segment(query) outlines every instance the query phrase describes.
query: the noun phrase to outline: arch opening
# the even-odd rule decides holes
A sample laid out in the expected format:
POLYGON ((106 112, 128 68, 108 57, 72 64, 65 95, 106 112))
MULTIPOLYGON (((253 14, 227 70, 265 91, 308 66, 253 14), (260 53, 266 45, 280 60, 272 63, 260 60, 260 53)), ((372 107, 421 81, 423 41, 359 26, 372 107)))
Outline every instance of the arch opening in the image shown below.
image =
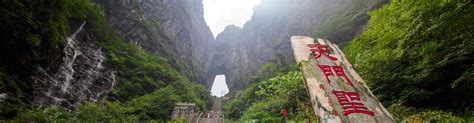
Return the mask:
POLYGON ((229 93, 229 89, 227 85, 225 75, 223 74, 219 75, 216 75, 211 88, 211 95, 214 96, 221 97, 228 93, 229 93))

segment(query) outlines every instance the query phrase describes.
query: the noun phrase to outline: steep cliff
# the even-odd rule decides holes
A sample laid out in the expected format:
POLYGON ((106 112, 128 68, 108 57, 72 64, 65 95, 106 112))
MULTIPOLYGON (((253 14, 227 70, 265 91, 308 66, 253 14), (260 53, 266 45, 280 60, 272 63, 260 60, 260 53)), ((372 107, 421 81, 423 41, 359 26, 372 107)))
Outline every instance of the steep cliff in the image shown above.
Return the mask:
POLYGON ((138 1, 132 0, 105 0, 107 1, 96 1, 103 5, 107 22, 111 24, 119 33, 125 37, 127 42, 131 42, 142 48, 151 52, 156 55, 165 57, 174 67, 191 80, 205 84, 204 83, 205 74, 211 65, 213 44, 214 40, 209 28, 204 21, 203 14, 203 8, 201 0, 187 0, 183 1, 169 0, 142 0, 138 1))
MULTIPOLYGON (((261 65, 270 62, 282 66, 287 66, 294 61, 289 40, 292 35, 301 35, 322 37, 327 38, 338 44, 343 44, 348 41, 361 31, 368 19, 367 12, 372 9, 379 7, 387 1, 383 0, 372 0, 356 1, 346 0, 338 1, 316 0, 263 0, 260 5, 254 7, 254 14, 250 20, 240 29, 232 26, 227 28, 217 36, 216 40, 217 44, 215 49, 214 66, 211 67, 209 74, 226 74, 226 80, 231 89, 239 89, 243 87, 251 81, 249 78, 254 75, 261 65)), ((208 83, 212 81, 208 74, 208 83)))
POLYGON ((227 86, 232 87, 240 87, 244 86, 242 84, 238 85, 239 83, 232 82, 230 81, 235 80, 237 73, 246 71, 238 71, 242 69, 236 68, 237 67, 244 66, 248 63, 250 54, 247 54, 246 49, 241 47, 241 44, 238 43, 240 34, 242 30, 241 28, 236 26, 230 25, 225 28, 225 30, 216 37, 215 45, 214 45, 212 65, 208 72, 206 77, 207 79, 207 86, 210 87, 212 86, 214 79, 216 75, 222 74, 226 75, 226 80, 227 86), (230 67, 230 64, 235 65, 230 67))
POLYGON ((69 119, 102 120, 119 118, 141 120, 169 120, 169 114, 173 109, 174 104, 181 101, 196 103, 197 110, 205 110, 212 105, 211 96, 205 87, 193 82, 204 82, 204 74, 210 65, 213 38, 209 29, 204 22, 201 1, 147 1, 143 0, 139 1, 124 0, 118 1, 65 0, 49 1, 12 1, 0 1, 0 23, 2 38, 0 49, 0 120, 15 118, 35 120, 69 119), (91 114, 102 114, 98 116, 83 117, 91 114), (59 117, 51 113, 62 114, 59 117))
POLYGON ((35 69, 31 77, 33 93, 33 100, 32 104, 36 106, 41 106, 58 105, 69 108, 73 108, 76 107, 84 101, 89 100, 96 101, 108 94, 114 86, 115 82, 115 74, 111 69, 105 68, 104 64, 106 59, 101 47, 97 46, 94 42, 98 41, 89 35, 92 35, 84 29, 86 22, 83 22, 71 35, 66 37, 66 43, 61 54, 62 58, 58 59, 56 64, 58 68, 57 70, 47 70, 52 68, 49 66, 43 67, 39 66, 35 69))
POLYGON ((102 48, 96 43, 101 39, 96 30, 99 11, 92 11, 98 8, 89 5, 88 1, 55 1, 51 2, 45 1, 2 1, 0 5, 2 18, 1 25, 2 40, 0 47, 1 51, 0 70, 0 119, 9 118, 17 115, 18 111, 28 108, 56 105, 71 109, 78 106, 82 102, 86 100, 96 101, 100 100, 111 91, 115 83, 114 71, 105 67, 107 59, 102 48))

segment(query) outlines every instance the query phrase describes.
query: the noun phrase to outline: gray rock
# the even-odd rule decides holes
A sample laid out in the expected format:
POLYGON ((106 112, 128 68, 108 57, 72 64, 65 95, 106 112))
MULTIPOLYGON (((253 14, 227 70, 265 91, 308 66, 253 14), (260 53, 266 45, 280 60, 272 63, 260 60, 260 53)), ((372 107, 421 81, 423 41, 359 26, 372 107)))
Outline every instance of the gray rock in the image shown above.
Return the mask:
POLYGON ((60 62, 58 62, 59 69, 53 70, 49 68, 37 67, 32 76, 31 75, 33 93, 34 95, 32 105, 39 106, 58 105, 69 108, 75 108, 82 102, 86 100, 96 101, 102 99, 107 93, 111 91, 115 83, 114 72, 104 67, 103 64, 106 59, 100 47, 94 45, 95 40, 91 39, 87 31, 83 27, 87 24, 84 22, 74 33, 66 38, 66 44, 63 50, 63 56, 60 62))
POLYGON ((242 29, 234 26, 230 26, 217 36, 212 66, 207 75, 207 84, 212 83, 215 74, 225 74, 227 83, 231 91, 236 89, 240 89, 249 84, 249 78, 255 74, 262 64, 271 62, 280 66, 287 66, 295 61, 291 50, 290 37, 294 35, 313 36, 323 37, 329 39, 335 43, 341 45, 351 40, 356 34, 362 30, 368 18, 366 13, 370 10, 381 6, 387 0, 364 0, 360 1, 344 0, 262 0, 261 4, 254 8, 254 14, 251 19, 244 25, 242 29))
POLYGON ((125 37, 127 41, 135 44, 139 47, 149 51, 156 55, 164 57, 181 73, 187 76, 190 80, 206 84, 205 77, 208 70, 211 65, 213 45, 214 39, 210 30, 206 24, 203 17, 203 8, 201 0, 140 0, 136 1, 128 0, 107 0, 103 1, 96 1, 100 4, 104 6, 106 19, 119 33, 125 37))

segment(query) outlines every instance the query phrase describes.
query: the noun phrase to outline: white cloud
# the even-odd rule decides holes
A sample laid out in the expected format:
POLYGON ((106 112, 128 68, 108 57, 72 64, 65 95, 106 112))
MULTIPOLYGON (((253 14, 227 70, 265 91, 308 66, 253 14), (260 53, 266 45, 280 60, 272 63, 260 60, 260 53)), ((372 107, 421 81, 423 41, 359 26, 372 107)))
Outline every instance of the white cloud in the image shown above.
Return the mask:
POLYGON ((252 8, 256 5, 260 3, 260 0, 203 0, 204 10, 204 17, 206 22, 210 28, 214 36, 214 37, 225 29, 226 26, 231 25, 235 25, 241 27, 242 27, 244 23, 250 19, 253 13, 253 12, 252 8))

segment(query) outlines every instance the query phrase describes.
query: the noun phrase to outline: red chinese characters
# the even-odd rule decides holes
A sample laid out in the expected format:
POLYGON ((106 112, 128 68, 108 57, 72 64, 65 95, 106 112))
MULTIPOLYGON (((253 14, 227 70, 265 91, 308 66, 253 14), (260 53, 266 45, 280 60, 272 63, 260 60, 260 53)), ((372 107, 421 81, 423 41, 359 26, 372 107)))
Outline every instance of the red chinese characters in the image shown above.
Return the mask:
POLYGON ((314 54, 313 58, 314 56, 314 58, 318 58, 322 55, 326 56, 329 59, 333 61, 335 61, 338 59, 334 57, 333 57, 328 54, 329 52, 330 51, 326 49, 327 47, 326 45, 314 44, 308 44, 307 46, 311 48, 310 51, 312 51, 314 54))
POLYGON ((318 65, 321 70, 325 76, 325 77, 329 84, 330 83, 331 83, 328 76, 333 76, 335 72, 336 76, 343 77, 344 77, 345 81, 346 80, 352 87, 353 85, 351 81, 346 75, 343 68, 340 66, 338 66, 334 65, 336 66, 322 65, 318 65), (334 72, 334 73, 332 72, 333 70, 334 72))
POLYGON ((372 116, 374 115, 374 112, 370 111, 361 103, 359 95, 357 92, 351 92, 337 91, 333 90, 332 92, 336 97, 338 101, 342 107, 343 111, 343 114, 347 116, 348 115, 354 113, 361 113, 366 114, 372 116))
POLYGON ((328 83, 332 83, 331 82, 328 77, 329 76, 333 76, 333 74, 330 66, 326 65, 318 65, 321 70, 323 73, 328 83))
MULTIPOLYGON (((347 116, 348 115, 354 113, 361 113, 366 114, 372 116, 374 115, 374 112, 370 111, 367 107, 364 106, 360 99, 360 96, 358 92, 346 92, 341 90, 337 91, 336 90, 332 90, 332 92, 336 98, 343 110, 343 114, 347 116)), ((332 66, 328 65, 318 65, 328 83, 331 83, 329 76, 334 76, 343 77, 353 88, 354 86, 352 82, 347 76, 344 71, 343 67, 335 65, 332 66)), ((333 61, 337 61, 337 58, 333 57, 328 54, 329 52, 326 45, 314 44, 308 44, 307 46, 311 48, 310 50, 314 53, 314 58, 320 58, 322 54, 323 55, 327 57, 329 59, 333 61)))

